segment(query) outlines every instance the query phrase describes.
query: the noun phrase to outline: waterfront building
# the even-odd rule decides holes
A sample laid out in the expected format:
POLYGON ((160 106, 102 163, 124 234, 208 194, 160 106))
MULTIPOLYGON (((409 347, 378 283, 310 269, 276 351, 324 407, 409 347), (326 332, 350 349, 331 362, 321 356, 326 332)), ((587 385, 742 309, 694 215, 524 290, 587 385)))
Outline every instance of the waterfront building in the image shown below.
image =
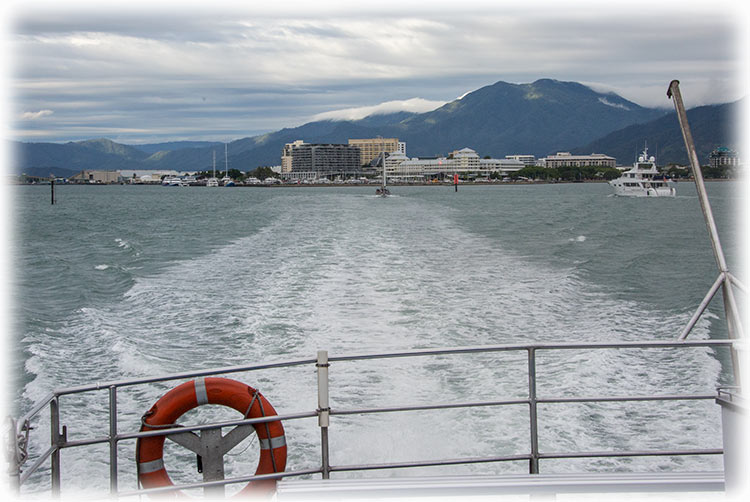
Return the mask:
POLYGON ((515 155, 506 155, 506 159, 510 160, 514 160, 522 162, 526 166, 536 166, 536 159, 534 155, 524 154, 517 154, 515 155))
POLYGON ((80 183, 101 184, 118 183, 122 181, 120 174, 116 171, 94 170, 84 170, 68 178, 69 183, 80 183))
POLYGON ((304 140, 297 140, 292 143, 287 143, 284 147, 282 152, 281 161, 281 173, 288 173, 292 171, 292 150, 296 147, 304 144, 304 140))
POLYGON ((409 160, 403 153, 398 152, 394 152, 390 154, 386 154, 386 158, 385 163, 387 169, 392 170, 399 166, 402 162, 409 160))
POLYGON ((160 183, 163 177, 180 177, 188 175, 195 175, 196 171, 188 172, 179 172, 175 170, 118 170, 118 172, 124 182, 140 184, 141 183, 160 183))
POLYGON ((711 152, 709 155, 709 164, 712 168, 735 167, 740 166, 740 159, 738 153, 725 147, 719 147, 711 152))
POLYGON ((480 159, 478 154, 473 150, 469 148, 465 148, 454 151, 449 154, 449 159, 453 162, 450 162, 451 167, 457 172, 476 172, 480 167, 480 159))
POLYGON ((379 157, 384 150, 386 153, 399 152, 405 154, 406 146, 405 142, 399 142, 397 138, 371 138, 367 139, 349 139, 348 144, 359 148, 360 152, 360 166, 370 165, 371 161, 379 157))
POLYGON ((288 155, 291 159, 291 170, 282 173, 286 179, 305 179, 310 177, 317 178, 329 178, 337 176, 348 177, 361 174, 360 151, 358 147, 345 144, 310 144, 302 142, 294 142, 289 150, 288 155))
POLYGON ((491 158, 489 159, 480 159, 480 173, 491 173, 496 172, 502 176, 507 176, 512 173, 520 170, 527 166, 522 162, 514 159, 497 159, 491 158))
POLYGON ((511 159, 481 159, 475 151, 469 148, 453 151, 448 157, 426 158, 421 159, 417 158, 402 160, 396 156, 392 164, 386 159, 386 166, 388 170, 388 175, 408 179, 418 179, 443 178, 454 174, 467 175, 488 176, 494 173, 504 177, 525 167, 522 162, 511 159))
POLYGON ((554 155, 548 156, 542 159, 545 168, 570 167, 585 167, 590 166, 612 168, 616 168, 616 159, 612 157, 602 154, 593 153, 589 155, 573 155, 569 152, 558 152, 554 155))

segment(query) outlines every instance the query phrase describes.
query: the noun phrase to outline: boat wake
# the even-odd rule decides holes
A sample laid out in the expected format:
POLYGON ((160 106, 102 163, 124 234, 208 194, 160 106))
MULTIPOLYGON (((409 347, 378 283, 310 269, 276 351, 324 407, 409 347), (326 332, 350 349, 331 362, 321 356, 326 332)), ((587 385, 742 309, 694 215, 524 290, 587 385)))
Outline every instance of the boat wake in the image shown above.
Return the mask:
MULTIPOLYGON (((466 230, 457 211, 396 195, 397 204, 372 206, 368 196, 338 194, 330 197, 270 200, 266 211, 274 216, 268 225, 202 256, 177 261, 152 275, 137 276, 127 293, 116 301, 80 309, 71 319, 38 336, 26 369, 37 376, 25 387, 31 401, 52 387, 267 361, 313 357, 322 348, 335 355, 425 348, 539 342, 673 339, 690 314, 652 311, 647 304, 619 300, 582 279, 575 268, 555 267, 524 258, 492 238, 466 230), (58 338, 76 343, 51 346, 58 338)), ((334 416, 331 427, 332 464, 369 463, 498 455, 528 450, 528 408, 513 406, 368 416, 334 416)), ((526 354, 518 353, 336 363, 331 366, 332 407, 339 409, 518 398, 527 393, 526 354)), ((686 427, 708 448, 717 442, 713 406, 696 410, 683 403, 621 407, 604 404, 541 405, 541 446, 544 451, 634 449, 652 444, 684 446, 686 427)), ((644 353, 610 350, 545 354, 540 358, 540 395, 618 395, 630 391, 658 394, 670 383, 670 393, 689 392, 715 383, 721 366, 708 351, 698 349, 683 359, 666 349, 644 353)), ((316 409, 315 379, 311 368, 295 370, 266 370, 241 377, 259 389, 281 413, 316 409)), ((687 470, 713 468, 720 459, 638 459, 548 461, 544 472, 583 470, 658 470, 677 462, 687 470)), ((290 469, 305 468, 318 463, 318 434, 315 420, 286 423, 290 469)), ((122 392, 122 430, 138 429, 141 414, 170 386, 156 385, 146 391, 122 392)), ((70 432, 103 426, 102 409, 80 402, 68 423, 70 432)), ((71 452, 67 478, 89 486, 92 470, 102 469, 106 481, 106 465, 92 467, 88 455, 71 452)), ((527 462, 451 467, 450 473, 526 472, 527 462)), ((235 472, 253 472, 256 459, 239 456, 233 461, 235 472)), ((396 476, 448 473, 437 467, 386 473, 396 476)), ((694 336, 706 338, 711 318, 701 319, 694 336)), ((581 234, 569 241, 586 242, 581 234)), ((132 471, 123 476, 134 484, 132 471)))

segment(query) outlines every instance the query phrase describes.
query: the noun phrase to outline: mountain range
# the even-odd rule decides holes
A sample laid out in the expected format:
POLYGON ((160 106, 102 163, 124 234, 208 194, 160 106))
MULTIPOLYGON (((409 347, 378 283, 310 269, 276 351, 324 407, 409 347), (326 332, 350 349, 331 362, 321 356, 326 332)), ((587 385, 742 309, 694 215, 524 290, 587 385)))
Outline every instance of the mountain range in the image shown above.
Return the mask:
MULTIPOLYGON (((359 120, 340 121, 326 120, 233 141, 228 144, 229 166, 245 172, 264 165, 278 165, 284 144, 300 139, 310 143, 345 143, 351 138, 396 137, 407 143, 407 157, 425 157, 443 155, 464 147, 470 147, 480 155, 500 158, 512 154, 533 154, 539 158, 562 150, 577 153, 603 153, 615 157, 621 165, 631 164, 637 152, 648 142, 651 154, 658 153, 658 164, 688 164, 684 145, 675 113, 660 109, 642 107, 613 93, 601 93, 579 83, 543 79, 527 84, 499 82, 479 89, 427 113, 401 112, 368 116, 359 120)), ((148 169, 188 171, 210 169, 214 150, 221 161, 216 166, 223 169, 223 143, 189 141, 139 145, 123 145, 104 138, 62 144, 14 142, 15 172, 47 176, 51 171, 60 176, 67 176, 84 169, 148 169)), ((688 115, 700 160, 704 161, 710 151, 720 146, 737 149, 733 131, 740 103, 705 106, 689 110, 688 115)))

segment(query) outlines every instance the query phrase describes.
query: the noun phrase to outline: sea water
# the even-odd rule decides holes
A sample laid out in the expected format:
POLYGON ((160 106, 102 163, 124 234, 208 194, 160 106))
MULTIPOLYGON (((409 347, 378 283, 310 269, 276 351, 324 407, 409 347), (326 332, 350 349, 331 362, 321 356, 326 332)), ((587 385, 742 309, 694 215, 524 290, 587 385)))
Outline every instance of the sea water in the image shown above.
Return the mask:
MULTIPOLYGON (((136 186, 58 186, 56 205, 50 205, 49 186, 14 187, 12 261, 13 332, 8 341, 8 362, 16 416, 24 412, 53 389, 216 367, 315 357, 317 350, 328 350, 331 356, 412 349, 545 342, 675 340, 718 275, 694 186, 681 182, 677 198, 613 198, 606 183, 481 186, 393 187, 391 198, 374 197, 374 187, 223 188, 136 186)), ((331 464, 338 465, 523 454, 529 451, 528 406, 332 417, 331 464)), ((524 398, 528 393, 525 352, 335 363, 330 368, 332 408, 341 409, 524 398)), ((539 440, 541 452, 721 448, 719 409, 712 401, 654 403, 539 405, 539 440)), ((718 349, 634 351, 608 350, 539 354, 538 395, 545 396, 711 393, 717 385, 732 383, 728 357, 718 349)), ((243 374, 240 379, 260 389, 280 414, 314 410, 317 406, 314 367, 243 374)), ((720 456, 542 460, 541 472, 699 470, 722 469, 720 456)), ((105 445, 63 451, 63 492, 108 490, 109 455, 105 445)), ((730 182, 706 184, 731 270, 738 270, 737 186, 730 182)), ((108 433, 106 391, 99 402, 68 396, 60 401, 69 440, 108 433)), ((315 419, 285 422, 289 452, 288 470, 315 468, 320 464, 319 434, 315 419)), ((121 390, 118 403, 120 431, 137 431, 142 415, 172 383, 143 390, 121 390)), ((394 470, 364 474, 398 476, 434 474, 528 472, 528 461, 394 470)), ((716 300, 690 335, 694 339, 727 337, 722 307, 716 300)), ((134 442, 122 442, 119 449, 120 490, 135 489, 134 442)), ((183 453, 168 451, 166 458, 170 475, 181 483, 200 479, 183 453)), ((230 454, 228 475, 252 474, 256 461, 247 451, 230 454)), ((46 471, 31 478, 25 491, 46 490, 46 471)), ((48 434, 40 431, 35 453, 47 448, 48 434)))

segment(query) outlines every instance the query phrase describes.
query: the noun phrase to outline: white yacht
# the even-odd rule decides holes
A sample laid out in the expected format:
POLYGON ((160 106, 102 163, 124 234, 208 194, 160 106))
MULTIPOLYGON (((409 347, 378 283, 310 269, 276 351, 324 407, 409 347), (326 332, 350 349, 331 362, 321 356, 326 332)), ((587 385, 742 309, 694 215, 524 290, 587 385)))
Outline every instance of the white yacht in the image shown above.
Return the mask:
POLYGON ((655 156, 648 157, 647 153, 648 149, 644 146, 643 153, 639 156, 637 161, 632 168, 622 173, 622 177, 609 181, 610 185, 613 187, 615 195, 621 196, 642 197, 674 197, 676 193, 675 183, 660 173, 656 167, 655 156))

